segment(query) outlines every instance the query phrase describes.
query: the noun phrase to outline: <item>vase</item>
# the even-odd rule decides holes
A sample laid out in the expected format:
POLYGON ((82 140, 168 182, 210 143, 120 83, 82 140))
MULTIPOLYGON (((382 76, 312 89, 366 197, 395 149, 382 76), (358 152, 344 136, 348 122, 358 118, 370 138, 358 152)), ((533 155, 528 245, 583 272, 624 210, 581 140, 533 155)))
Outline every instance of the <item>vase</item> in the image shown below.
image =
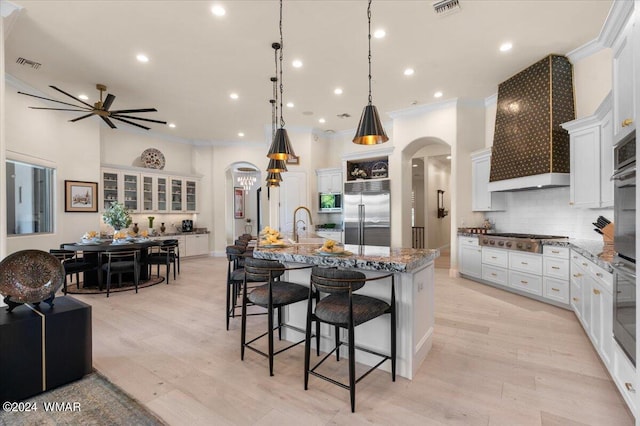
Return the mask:
POLYGON ((139 230, 138 224, 136 223, 134 223, 134 225, 132 229, 135 234, 137 234, 139 230))
POLYGON ((160 226, 161 233, 164 233, 166 229, 165 224, 163 223, 161 223, 161 228, 160 226))
POLYGON ((155 217, 152 216, 148 217, 149 229, 152 229, 153 228, 153 224, 154 218, 155 217))

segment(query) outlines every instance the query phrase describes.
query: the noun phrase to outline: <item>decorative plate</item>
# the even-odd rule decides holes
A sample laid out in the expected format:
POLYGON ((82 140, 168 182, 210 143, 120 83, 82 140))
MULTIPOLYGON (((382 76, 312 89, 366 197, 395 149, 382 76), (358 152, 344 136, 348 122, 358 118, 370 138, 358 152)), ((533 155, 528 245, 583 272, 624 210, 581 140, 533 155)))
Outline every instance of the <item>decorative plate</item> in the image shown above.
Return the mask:
POLYGON ((141 155, 141 160, 144 165, 144 167, 148 168, 157 169, 163 169, 165 165, 165 158, 161 151, 155 148, 147 148, 141 155))

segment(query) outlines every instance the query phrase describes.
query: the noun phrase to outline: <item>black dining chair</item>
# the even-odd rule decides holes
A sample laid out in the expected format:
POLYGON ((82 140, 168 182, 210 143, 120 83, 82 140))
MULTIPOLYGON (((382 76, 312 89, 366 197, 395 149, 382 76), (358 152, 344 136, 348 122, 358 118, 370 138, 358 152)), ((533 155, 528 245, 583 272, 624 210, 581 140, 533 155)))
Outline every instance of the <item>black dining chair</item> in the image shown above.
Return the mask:
POLYGON ((308 299, 305 344, 305 360, 304 389, 308 390, 309 374, 313 375, 350 391, 351 411, 355 412, 355 389, 358 382, 387 360, 391 361, 392 381, 395 382, 396 364, 396 328, 394 274, 390 273, 377 277, 367 278, 362 272, 314 266, 312 270, 308 299), (357 346, 355 340, 355 327, 385 314, 390 314, 390 354, 384 354, 370 349, 357 346), (313 320, 317 326, 322 322, 333 325, 335 330, 335 348, 324 357, 314 366, 310 368, 310 358, 311 342, 310 325, 313 320), (337 361, 340 360, 340 346, 346 343, 348 347, 349 385, 347 385, 317 372, 316 369, 335 352, 337 361), (363 287, 368 282, 391 277, 391 288, 390 303, 373 297, 353 293, 363 287), (356 349, 381 357, 379 362, 356 379, 355 373, 355 353, 356 349), (348 330, 348 342, 342 342, 340 336, 340 327, 348 330), (315 310, 312 305, 314 298, 316 302, 315 310), (318 299, 324 293, 326 297, 318 299), (315 288, 317 294, 312 294, 315 288))
POLYGON ((173 243, 167 244, 163 244, 159 246, 153 246, 149 248, 146 258, 146 263, 148 266, 150 276, 153 265, 157 265, 157 275, 160 276, 160 266, 165 266, 166 278, 167 284, 169 283, 171 267, 173 263, 173 278, 176 279, 176 264, 178 257, 177 252, 178 248, 177 241, 174 245, 173 243))
POLYGON ((163 241, 161 246, 161 251, 164 251, 168 253, 169 257, 174 269, 174 280, 176 279, 175 272, 176 270, 179 276, 180 272, 180 258, 179 241, 176 239, 168 239, 163 241))
POLYGON ((136 293, 138 293, 138 289, 140 269, 140 254, 139 250, 125 250, 123 251, 110 251, 104 253, 106 260, 102 265, 102 270, 107 274, 107 282, 106 286, 107 290, 107 297, 109 297, 112 279, 112 275, 117 274, 118 276, 118 285, 122 286, 122 274, 127 273, 132 273, 136 293))
MULTIPOLYGON (((309 291, 308 287, 300 284, 282 280, 281 277, 288 271, 311 268, 312 264, 299 267, 288 267, 276 261, 255 258, 251 257, 245 259, 242 301, 241 350, 241 360, 244 360, 245 349, 249 349, 269 359, 269 374, 273 376, 273 368, 274 356, 287 350, 305 341, 305 338, 276 351, 274 349, 274 330, 278 330, 278 338, 282 339, 282 328, 288 328, 304 334, 305 330, 283 322, 283 307, 295 303, 303 301, 307 298, 309 291), (267 331, 247 341, 246 338, 247 306, 251 303, 266 309, 267 318, 267 331), (266 336, 268 340, 268 351, 264 352, 251 344, 266 336), (264 284, 254 287, 249 294, 247 285, 250 280, 254 282, 261 282, 264 284), (274 314, 277 309, 278 321, 274 324, 274 314)), ((319 348, 319 323, 317 323, 316 331, 317 343, 319 348)))
POLYGON ((65 270, 65 277, 63 285, 63 293, 67 295, 67 276, 73 277, 75 274, 76 284, 79 290, 80 278, 78 274, 97 270, 98 266, 94 263, 86 261, 80 252, 75 252, 70 250, 58 249, 50 249, 49 253, 56 257, 62 264, 65 270))

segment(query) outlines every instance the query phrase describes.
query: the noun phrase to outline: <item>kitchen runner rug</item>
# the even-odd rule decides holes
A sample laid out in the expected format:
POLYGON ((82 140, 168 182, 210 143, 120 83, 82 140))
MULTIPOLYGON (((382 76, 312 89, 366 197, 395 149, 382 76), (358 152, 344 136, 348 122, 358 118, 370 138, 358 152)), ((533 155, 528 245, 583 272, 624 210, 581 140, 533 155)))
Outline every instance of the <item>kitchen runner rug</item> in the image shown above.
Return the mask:
POLYGON ((0 426, 42 425, 136 425, 144 426, 167 425, 163 421, 118 387, 113 384, 96 371, 79 380, 20 402, 22 410, 7 411, 5 406, 0 413, 0 426), (31 411, 24 411, 28 405, 31 411))
MULTIPOLYGON (((106 282, 103 286, 103 290, 99 290, 98 287, 90 287, 84 288, 81 281, 78 289, 75 281, 67 283, 67 294, 106 294, 106 282)), ((118 287, 117 279, 112 282, 110 291, 111 293, 123 291, 136 291, 133 282, 123 282, 121 287, 118 287)), ((138 289, 149 287, 164 282, 164 277, 153 275, 147 280, 138 284, 138 289)))

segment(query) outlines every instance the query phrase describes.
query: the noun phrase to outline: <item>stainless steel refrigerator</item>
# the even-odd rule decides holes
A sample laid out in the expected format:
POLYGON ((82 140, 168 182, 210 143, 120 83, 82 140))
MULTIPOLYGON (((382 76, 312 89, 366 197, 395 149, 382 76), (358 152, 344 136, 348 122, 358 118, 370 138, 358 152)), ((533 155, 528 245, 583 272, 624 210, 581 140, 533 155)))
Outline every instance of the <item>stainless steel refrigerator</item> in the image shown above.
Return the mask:
POLYGON ((344 202, 344 220, 345 244, 352 244, 390 247, 390 183, 388 179, 383 180, 368 180, 345 183, 344 202))

